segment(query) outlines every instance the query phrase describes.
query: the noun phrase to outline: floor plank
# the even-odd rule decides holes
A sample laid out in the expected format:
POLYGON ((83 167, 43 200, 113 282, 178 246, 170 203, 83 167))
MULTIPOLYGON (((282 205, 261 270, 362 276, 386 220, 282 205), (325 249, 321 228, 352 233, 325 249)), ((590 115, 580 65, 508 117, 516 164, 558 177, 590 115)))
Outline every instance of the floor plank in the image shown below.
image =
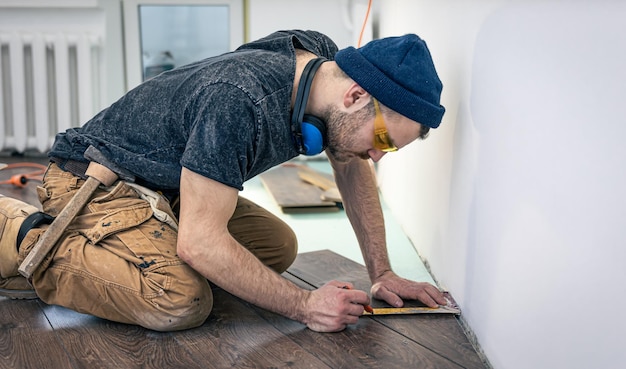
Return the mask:
MULTIPOLYGON (((196 329, 167 333, 154 332, 138 327, 110 322, 38 301, 0 300, 0 327, 0 354, 2 358, 0 368, 177 368, 227 368, 231 367, 264 368, 478 368, 468 354, 446 353, 446 347, 462 347, 467 340, 449 327, 438 323, 434 316, 376 317, 363 316, 357 324, 337 333, 324 334, 311 331, 302 324, 254 306, 216 288, 214 311, 204 325, 196 329), (430 340, 424 339, 423 331, 430 333, 430 340)), ((355 284, 364 283, 356 277, 362 272, 363 267, 331 252, 315 252, 299 255, 294 267, 285 276, 304 288, 312 289, 323 279, 333 277, 332 270, 336 270, 336 275, 352 276, 355 284)))
POLYGON ((112 322, 72 311, 61 307, 48 305, 40 301, 44 313, 56 333, 58 340, 72 358, 72 368, 83 368, 87 369, 98 368, 172 368, 176 367, 195 368, 203 367, 171 334, 151 331, 140 327, 112 322))
POLYGON ((0 296, 0 368, 71 368, 70 356, 66 352, 64 348, 58 341, 55 333, 43 314, 37 300, 10 300, 0 296))
MULTIPOLYGON (((364 318, 374 320, 422 346, 428 350, 448 359, 452 362, 467 368, 484 368, 485 366, 467 338, 455 317, 449 314, 422 314, 420 315, 390 316, 364 316, 364 318)), ((319 287, 331 280, 338 280, 353 283, 355 287, 362 290, 369 291, 370 284, 366 269, 361 265, 327 250, 299 254, 295 262, 289 270, 291 274, 302 280, 312 283, 315 287, 319 287)), ((372 306, 383 306, 384 302, 373 300, 372 306)))
MULTIPOLYGON (((313 354, 328 365, 334 368, 436 368, 446 369, 463 367, 429 350, 387 327, 375 320, 364 317, 357 324, 337 333, 322 334, 306 329, 299 323, 284 319, 277 319, 275 315, 260 311, 261 316, 300 345, 311 350, 313 354)), ((314 288, 298 278, 285 276, 303 288, 314 288)), ((327 270, 320 270, 320 272, 327 272, 327 270)))
POLYGON ((140 327, 110 322, 87 315, 77 313, 61 307, 48 305, 41 303, 44 313, 57 333, 58 339, 72 358, 73 368, 206 368, 209 362, 211 367, 220 368, 240 367, 251 368, 327 368, 324 364, 267 323, 246 303, 216 287, 214 293, 216 304, 213 312, 204 325, 198 328, 177 332, 163 333, 147 330, 140 327))
MULTIPOLYGON (((210 363, 211 367, 262 368, 330 368, 310 354, 307 350, 294 342, 290 337, 283 334, 259 316, 260 309, 253 309, 251 305, 219 289, 214 289, 214 310, 205 324, 201 328, 173 333, 177 340, 193 354, 197 359, 205 364, 210 363)), ((288 319, 273 314, 279 321, 288 319)))
POLYGON ((330 201, 322 200, 323 191, 319 188, 303 181, 298 175, 299 167, 292 165, 281 165, 265 172, 259 176, 262 182, 284 213, 316 213, 328 211, 335 212, 340 209, 334 201, 330 201))

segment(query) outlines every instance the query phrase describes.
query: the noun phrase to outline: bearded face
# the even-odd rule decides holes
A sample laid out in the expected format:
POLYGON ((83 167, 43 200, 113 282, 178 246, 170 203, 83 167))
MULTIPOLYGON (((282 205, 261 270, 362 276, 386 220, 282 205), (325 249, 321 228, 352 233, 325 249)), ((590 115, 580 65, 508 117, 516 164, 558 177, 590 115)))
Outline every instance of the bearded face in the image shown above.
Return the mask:
POLYGON ((347 162, 355 158, 370 159, 367 150, 371 147, 364 144, 369 138, 370 142, 372 133, 368 134, 364 131, 365 121, 373 119, 373 114, 367 106, 351 114, 342 112, 338 108, 331 106, 326 114, 326 121, 328 125, 328 148, 329 152, 337 162, 347 162))

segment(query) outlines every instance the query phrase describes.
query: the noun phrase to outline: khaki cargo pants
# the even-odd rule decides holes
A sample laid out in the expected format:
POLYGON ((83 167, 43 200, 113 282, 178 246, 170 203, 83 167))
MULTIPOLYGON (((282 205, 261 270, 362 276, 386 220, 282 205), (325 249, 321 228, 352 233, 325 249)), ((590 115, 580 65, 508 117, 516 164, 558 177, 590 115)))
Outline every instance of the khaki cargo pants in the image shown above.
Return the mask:
MULTIPOLYGON (((174 229, 156 219, 148 202, 141 199, 135 190, 121 180, 108 189, 99 188, 92 199, 72 222, 56 246, 33 275, 32 283, 39 297, 45 302, 114 321, 138 325, 158 331, 178 330, 199 326, 207 319, 214 302, 210 286, 206 279, 179 259, 176 252, 177 233, 174 229)), ((267 265, 280 273, 292 263, 297 253, 297 242, 293 231, 277 217, 250 201, 240 197, 234 214, 229 223, 229 229, 235 238, 267 265)), ((56 217, 85 181, 51 164, 39 189, 39 196, 44 212, 56 217)), ((46 229, 42 228, 30 231, 20 246, 20 262, 24 259, 46 229)))

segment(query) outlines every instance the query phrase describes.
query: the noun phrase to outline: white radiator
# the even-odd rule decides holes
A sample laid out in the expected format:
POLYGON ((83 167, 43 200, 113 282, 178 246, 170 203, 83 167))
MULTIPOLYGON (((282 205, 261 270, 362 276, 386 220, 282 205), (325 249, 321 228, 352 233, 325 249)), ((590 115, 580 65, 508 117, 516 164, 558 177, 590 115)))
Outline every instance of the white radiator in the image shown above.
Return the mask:
POLYGON ((57 132, 81 125, 93 116, 95 107, 98 107, 99 95, 100 46, 98 37, 82 34, 75 34, 59 32, 54 34, 34 33, 2 32, 0 38, 0 151, 11 151, 24 152, 28 150, 36 150, 43 153, 49 149, 57 132))

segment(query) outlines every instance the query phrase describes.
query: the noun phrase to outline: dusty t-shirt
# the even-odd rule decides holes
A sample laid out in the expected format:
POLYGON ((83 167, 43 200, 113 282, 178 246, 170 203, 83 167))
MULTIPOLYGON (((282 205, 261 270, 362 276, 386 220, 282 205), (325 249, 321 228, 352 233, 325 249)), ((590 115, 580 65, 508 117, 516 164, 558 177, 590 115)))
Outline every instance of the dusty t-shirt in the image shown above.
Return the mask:
MULTIPOLYGON (((94 146, 106 159, 134 175, 138 182, 154 189, 175 190, 179 188, 181 170, 183 166, 199 174, 240 190, 244 182, 270 168, 298 155, 293 142, 290 125, 291 110, 290 106, 295 70, 295 48, 304 49, 331 60, 338 48, 326 35, 311 31, 281 31, 242 46, 233 52, 199 61, 164 73, 145 82, 102 111, 80 128, 74 128, 58 134, 49 155, 54 158, 87 162, 83 155, 88 146, 94 146)), ((63 161, 57 161, 63 168, 63 161)))

